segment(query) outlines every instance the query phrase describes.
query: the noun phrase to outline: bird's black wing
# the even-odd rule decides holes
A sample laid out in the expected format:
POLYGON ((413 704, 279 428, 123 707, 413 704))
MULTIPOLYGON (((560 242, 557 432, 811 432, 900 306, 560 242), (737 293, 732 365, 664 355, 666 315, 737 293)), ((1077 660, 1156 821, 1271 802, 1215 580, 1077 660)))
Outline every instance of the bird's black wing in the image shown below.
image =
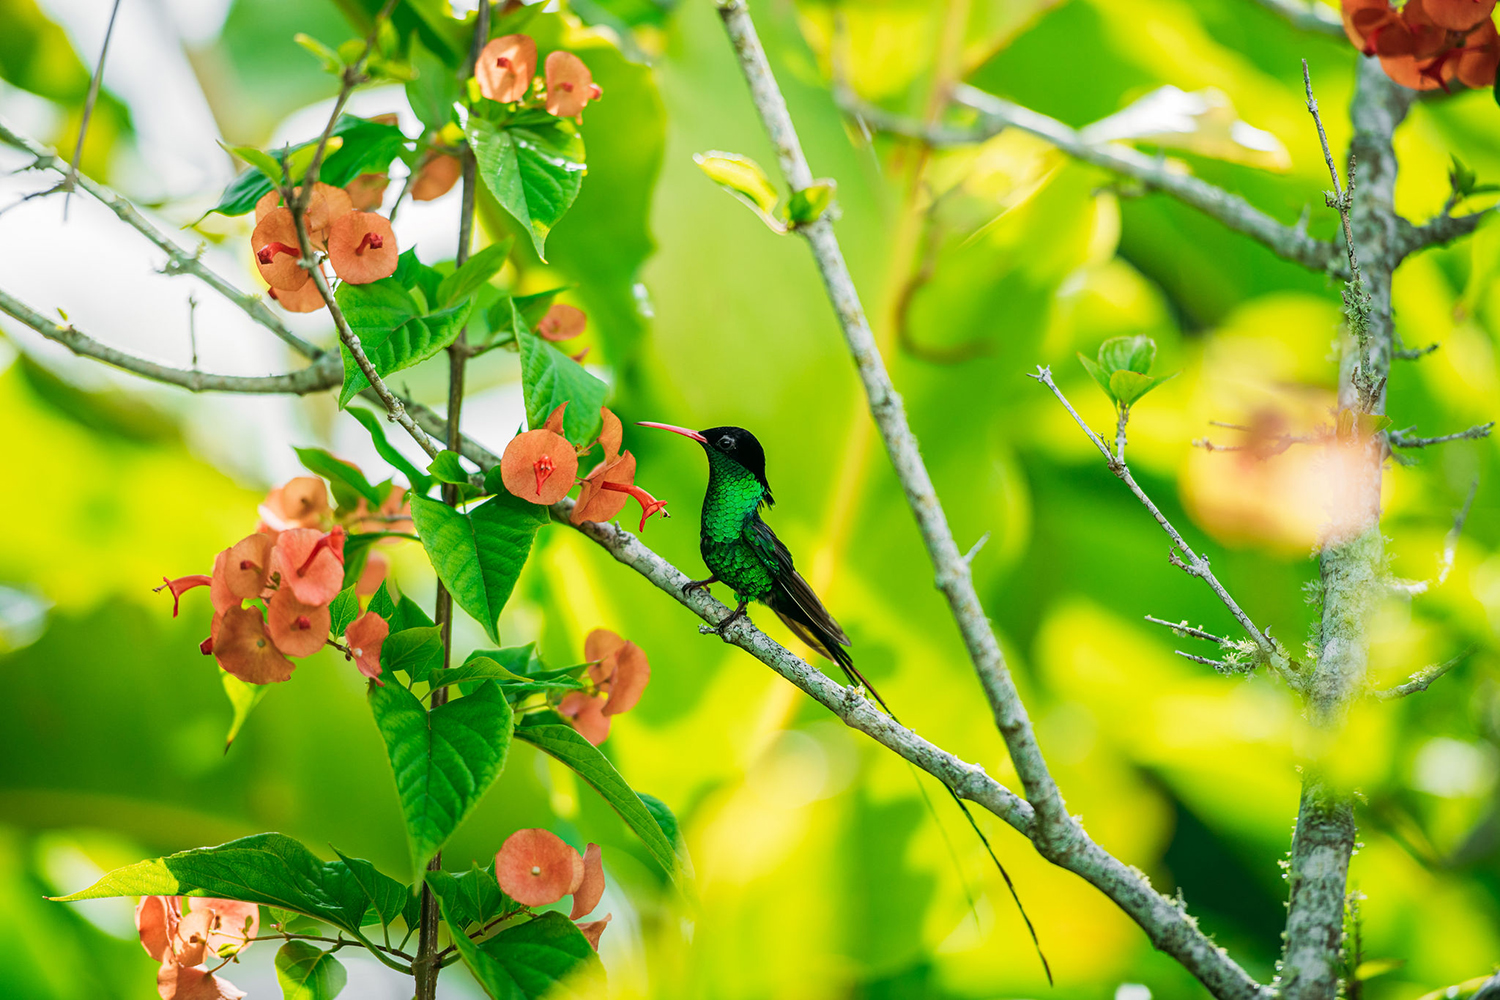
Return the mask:
MULTIPOLYGON (((844 648, 851 644, 849 638, 794 566, 790 552, 764 521, 757 517, 752 519, 746 533, 754 550, 772 574, 775 584, 767 603, 798 636, 810 646, 848 671, 852 669, 852 658, 844 648)), ((858 678, 858 674, 851 673, 851 678, 858 678)))

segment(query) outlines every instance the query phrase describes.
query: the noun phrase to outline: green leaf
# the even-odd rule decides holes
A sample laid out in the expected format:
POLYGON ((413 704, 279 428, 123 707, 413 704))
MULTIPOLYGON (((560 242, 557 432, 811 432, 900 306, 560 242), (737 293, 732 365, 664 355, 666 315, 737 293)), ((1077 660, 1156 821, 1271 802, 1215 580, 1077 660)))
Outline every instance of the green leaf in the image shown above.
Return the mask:
POLYGON ((793 192, 789 201, 787 214, 790 223, 794 226, 806 225, 820 218, 832 204, 836 193, 836 183, 830 179, 817 181, 800 191, 793 192))
POLYGON ((331 618, 331 635, 342 635, 349 624, 359 616, 359 602, 353 586, 348 586, 339 593, 330 603, 329 607, 331 618))
POLYGON ((415 628, 430 627, 435 624, 432 618, 411 598, 403 596, 387 616, 392 634, 415 628))
POLYGON ((1155 388, 1174 377, 1177 373, 1161 378, 1154 378, 1134 371, 1122 369, 1115 372, 1110 379, 1111 393, 1120 404, 1129 406, 1155 388))
POLYGON ((340 859, 346 864, 371 906, 365 917, 367 923, 378 921, 384 925, 389 925, 401 914, 407 899, 411 894, 408 887, 381 873, 369 861, 349 857, 334 849, 340 859))
POLYGON ((441 665, 442 650, 441 631, 436 625, 409 628, 388 634, 381 648, 381 665, 383 669, 405 671, 415 683, 424 680, 432 669, 441 665))
POLYGON ((269 690, 269 685, 250 684, 225 671, 221 671, 221 681, 233 709, 233 718, 226 737, 225 748, 226 754, 252 711, 269 690))
POLYGON ((1098 359, 1100 366, 1110 374, 1120 370, 1127 370, 1143 375, 1148 374, 1155 358, 1156 345, 1153 339, 1144 335, 1111 338, 1103 342, 1099 348, 1098 359))
POLYGON ((397 607, 389 592, 386 582, 382 581, 367 606, 367 610, 387 619, 391 624, 392 631, 397 631, 393 619, 397 607))
POLYGON ((329 480, 332 485, 334 494, 340 508, 357 506, 357 497, 362 497, 373 507, 379 507, 381 496, 378 490, 370 484, 362 472, 352 464, 335 457, 324 449, 316 448, 293 448, 303 465, 310 471, 329 480))
POLYGON ((413 871, 419 874, 503 771, 514 725, 510 706, 495 684, 486 683, 472 694, 427 711, 418 699, 397 683, 374 687, 369 698, 377 726, 387 746, 406 825, 413 871))
POLYGON ((1110 386, 1109 376, 1099 364, 1085 356, 1081 352, 1077 354, 1079 360, 1089 374, 1111 399, 1116 399, 1110 386))
POLYGON ((443 912, 453 930, 460 931, 469 924, 483 924, 506 912, 519 910, 520 906, 508 897, 497 885, 493 861, 483 869, 475 861, 469 871, 455 874, 445 871, 430 871, 425 874, 426 882, 440 901, 447 904, 443 912))
POLYGON ((541 677, 530 677, 516 673, 486 656, 472 654, 462 665, 451 668, 427 679, 433 687, 489 680, 495 681, 511 702, 531 694, 553 690, 576 690, 584 687, 582 682, 568 674, 566 670, 549 672, 553 676, 541 677))
MULTIPOLYGON (((319 180, 336 186, 343 186, 363 172, 384 172, 408 142, 397 127, 344 114, 336 124, 331 137, 339 139, 339 146, 328 153, 320 169, 319 180)), ((210 211, 229 216, 243 215, 252 210, 256 202, 273 188, 271 180, 258 168, 241 172, 225 189, 218 204, 210 211)), ((269 155, 280 165, 288 155, 310 157, 317 140, 310 140, 287 149, 272 150, 269 155)), ((301 178, 294 169, 291 174, 295 181, 301 178)))
POLYGON ((608 387, 549 342, 528 332, 519 335, 523 389, 528 427, 542 427, 547 417, 557 406, 566 401, 570 404, 564 414, 564 436, 576 446, 586 445, 598 437, 602 424, 601 410, 608 387))
POLYGON ((293 37, 293 41, 318 59, 324 71, 328 73, 338 75, 344 68, 344 63, 336 51, 322 42, 304 33, 298 32, 293 37))
POLYGON ((672 844, 651 812, 604 755, 571 727, 564 725, 541 724, 517 727, 515 735, 558 760, 576 773, 605 799, 643 842, 651 854, 674 880, 679 870, 679 862, 672 844))
MULTIPOLYGON (((454 307, 430 312, 413 294, 413 288, 421 291, 423 274, 418 270, 410 287, 403 287, 399 274, 363 285, 342 283, 335 295, 352 330, 359 338, 365 354, 382 379, 427 359, 445 348, 456 338, 468 316, 472 303, 466 301, 454 307)), ((342 340, 339 347, 344 361, 345 377, 339 400, 340 407, 369 386, 369 382, 342 340)))
POLYGON ((464 485, 469 485, 469 473, 463 468, 458 452, 444 450, 429 465, 428 470, 432 477, 439 482, 464 485))
POLYGON ((278 833, 262 833, 217 846, 190 850, 113 870, 88 889, 54 899, 61 902, 122 896, 163 895, 189 895, 233 899, 277 907, 312 917, 359 936, 364 916, 369 907, 369 899, 345 861, 322 862, 298 841, 278 833))
POLYGON ((438 502, 421 497, 412 497, 413 521, 435 571, 461 608, 482 625, 492 640, 499 642, 496 624, 529 554, 535 534, 548 519, 548 509, 502 492, 468 512, 461 512, 438 502))
MULTIPOLYGON (((592 947, 576 926, 561 913, 551 912, 507 929, 478 945, 465 934, 454 934, 454 941, 464 962, 486 993, 495 1000, 532 1000, 545 996, 556 996, 558 985, 581 974, 598 973, 601 968, 592 947)), ((450 904, 438 897, 450 926, 463 926, 449 915, 450 904)))
POLYGON ((466 133, 477 160, 479 173, 498 201, 530 234, 537 256, 545 261, 545 239, 577 197, 585 171, 583 143, 572 123, 555 119, 519 124, 498 125, 477 116, 469 117, 466 133))
POLYGON ((455 119, 454 107, 461 97, 456 73, 417 39, 412 40, 409 59, 415 74, 405 86, 406 95, 414 113, 429 132, 438 132, 455 119))
POLYGON ((396 448, 388 440, 381 424, 381 418, 371 411, 357 407, 350 407, 345 410, 362 424, 370 435, 377 453, 392 466, 406 476, 411 487, 424 495, 432 488, 433 480, 422 472, 396 448))
POLYGON ((220 144, 226 149, 266 176, 273 184, 279 183, 282 177, 282 170, 280 164, 271 156, 258 148, 250 146, 241 146, 231 147, 220 144))
POLYGON ((784 233, 787 227, 774 215, 779 196, 764 170, 753 159, 731 152, 711 151, 694 155, 694 160, 707 176, 752 209, 773 231, 784 233))
POLYGON ((685 858, 685 846, 676 817, 667 804, 657 797, 644 793, 636 793, 661 828, 663 833, 679 855, 685 858))
POLYGON ((445 307, 452 306, 476 292, 483 285, 489 282, 504 266, 508 258, 513 241, 508 235, 502 240, 487 247, 471 257, 452 274, 444 278, 438 289, 438 301, 445 307))
POLYGON ((347 972, 330 951, 324 951, 304 941, 294 940, 288 942, 280 948, 275 957, 275 970, 285 1000, 331 1000, 339 994, 347 983, 347 972))

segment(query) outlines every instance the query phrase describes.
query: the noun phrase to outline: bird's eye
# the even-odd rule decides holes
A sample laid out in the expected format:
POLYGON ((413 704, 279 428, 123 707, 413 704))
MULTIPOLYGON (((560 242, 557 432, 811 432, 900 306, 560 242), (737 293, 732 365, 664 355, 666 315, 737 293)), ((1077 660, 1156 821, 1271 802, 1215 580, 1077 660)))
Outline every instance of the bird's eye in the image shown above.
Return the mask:
POLYGON ((725 435, 720 438, 718 443, 721 450, 732 450, 734 447, 734 442, 731 436, 725 435))

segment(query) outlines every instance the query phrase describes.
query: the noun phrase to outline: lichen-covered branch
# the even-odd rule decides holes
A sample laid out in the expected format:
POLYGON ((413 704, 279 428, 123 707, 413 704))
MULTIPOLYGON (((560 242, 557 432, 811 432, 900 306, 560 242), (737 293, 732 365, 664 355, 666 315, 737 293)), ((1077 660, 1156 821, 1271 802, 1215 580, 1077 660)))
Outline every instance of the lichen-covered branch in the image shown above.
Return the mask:
POLYGON ((1444 676, 1470 656, 1475 650, 1471 647, 1456 656, 1444 662, 1430 665, 1412 674, 1407 682, 1385 689, 1373 691, 1375 697, 1382 700, 1391 700, 1404 697, 1427 690, 1434 682, 1444 676))
POLYGON ((182 387, 194 392, 214 391, 253 394, 290 394, 301 395, 328 390, 342 383, 342 372, 336 356, 329 355, 298 371, 269 376, 240 376, 215 374, 163 365, 106 345, 83 333, 71 324, 64 326, 55 323, 3 290, 0 290, 0 310, 34 330, 47 339, 63 345, 77 355, 89 357, 152 380, 182 387))
POLYGON ((1472 233, 1482 224, 1497 213, 1497 208, 1491 208, 1456 217, 1447 209, 1427 223, 1417 226, 1402 219, 1398 221, 1398 233, 1395 249, 1398 259, 1403 259, 1410 254, 1431 246, 1444 245, 1472 233))
POLYGON ((1392 447, 1408 449, 1419 449, 1460 440, 1478 440, 1489 436, 1495 425, 1494 421, 1482 423, 1454 433, 1426 438, 1411 435, 1412 428, 1396 431, 1391 431, 1388 435, 1389 442, 1392 447))
POLYGON ((979 120, 969 128, 935 124, 893 114, 859 99, 845 87, 835 94, 844 110, 874 129, 914 138, 938 148, 984 142, 1006 128, 1016 128, 1043 139, 1070 156, 1140 182, 1145 187, 1165 193, 1265 245, 1277 255, 1315 270, 1343 276, 1345 269, 1338 246, 1309 236, 1301 226, 1284 225, 1239 196, 1174 167, 1160 157, 1150 156, 1118 143, 1092 144, 1084 141, 1078 131, 1055 119, 961 83, 952 90, 956 100, 979 114, 979 120))

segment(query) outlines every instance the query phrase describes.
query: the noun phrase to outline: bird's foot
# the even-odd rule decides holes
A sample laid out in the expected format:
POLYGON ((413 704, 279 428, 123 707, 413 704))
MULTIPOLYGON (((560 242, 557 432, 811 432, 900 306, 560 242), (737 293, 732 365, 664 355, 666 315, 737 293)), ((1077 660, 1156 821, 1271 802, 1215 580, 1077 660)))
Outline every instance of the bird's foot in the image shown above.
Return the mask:
POLYGON ((691 580, 681 586, 681 590, 684 595, 688 594, 696 590, 705 590, 713 583, 719 582, 715 575, 703 580, 691 580))
POLYGON ((724 638, 728 628, 745 616, 749 601, 741 601, 733 613, 714 627, 713 631, 724 638))

